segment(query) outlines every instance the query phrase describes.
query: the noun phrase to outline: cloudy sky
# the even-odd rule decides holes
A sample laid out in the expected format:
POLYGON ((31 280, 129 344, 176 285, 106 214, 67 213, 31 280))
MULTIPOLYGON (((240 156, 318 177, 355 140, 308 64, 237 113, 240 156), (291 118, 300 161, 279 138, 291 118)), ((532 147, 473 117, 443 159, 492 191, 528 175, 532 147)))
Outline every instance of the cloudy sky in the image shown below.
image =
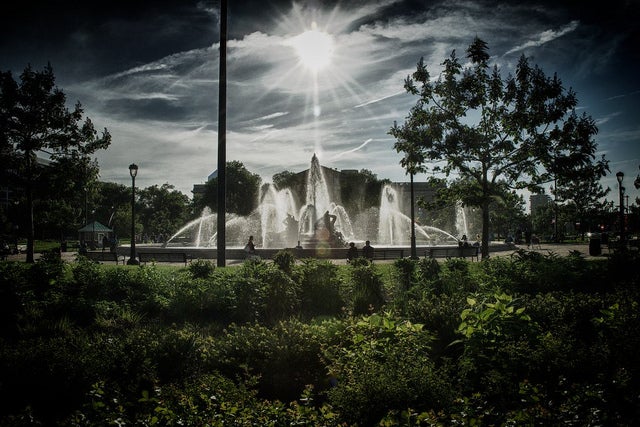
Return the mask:
MULTIPOLYGON (((633 201, 639 192, 632 187, 640 164, 640 1, 611 0, 605 3, 568 0, 546 1, 515 1, 449 0, 309 1, 231 0, 229 6, 227 160, 237 160, 269 182, 274 173, 284 170, 297 172, 307 168, 314 151, 324 166, 339 169, 369 169, 380 177, 402 182, 406 179, 388 132, 394 121, 402 122, 416 99, 404 92, 403 81, 423 56, 432 76, 439 73, 441 62, 455 49, 461 58, 475 35, 489 43, 491 57, 506 78, 523 53, 550 75, 557 72, 567 88, 577 91, 580 112, 588 112, 599 125, 598 146, 610 161, 612 174, 602 181, 617 196, 616 171, 624 171, 627 191, 633 201)), ((0 69, 13 71, 16 79, 28 63, 40 70, 49 62, 71 105, 79 100, 98 129, 106 127, 114 138, 110 150, 98 154, 102 180, 130 184, 127 166, 134 161, 140 168, 136 183, 141 186, 169 183, 189 196, 194 183, 203 183, 217 165, 219 30, 219 4, 216 0, 72 1, 68 0, 24 1, 4 5, 0 23, 0 69)))

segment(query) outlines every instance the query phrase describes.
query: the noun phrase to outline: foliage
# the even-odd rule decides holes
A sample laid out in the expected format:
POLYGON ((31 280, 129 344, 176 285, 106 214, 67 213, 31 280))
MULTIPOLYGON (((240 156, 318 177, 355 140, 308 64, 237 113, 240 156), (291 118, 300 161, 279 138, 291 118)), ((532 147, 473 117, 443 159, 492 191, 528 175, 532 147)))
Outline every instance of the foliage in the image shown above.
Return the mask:
POLYGON ((86 207, 91 214, 86 217, 88 221, 94 219, 115 230, 118 235, 129 236, 131 227, 131 187, 121 184, 106 182, 97 182, 95 188, 89 191, 86 207))
POLYGON ((189 264, 188 269, 191 274, 193 278, 205 279, 212 275, 215 269, 215 265, 212 261, 201 259, 193 261, 189 264))
POLYGON ((416 281, 417 265, 418 263, 410 258, 400 258, 394 262, 394 266, 397 273, 397 278, 398 284, 402 291, 405 291, 409 289, 414 285, 416 281))
MULTIPOLYGON (((65 93, 55 86, 55 79, 52 68, 49 64, 40 73, 27 66, 20 76, 20 83, 16 82, 10 72, 0 72, 0 155, 4 166, 10 170, 11 184, 17 188, 24 188, 27 225, 27 262, 34 262, 34 209, 40 201, 45 209, 61 206, 68 216, 71 207, 80 205, 79 196, 84 193, 81 187, 96 180, 98 171, 97 163, 91 158, 92 153, 110 146, 111 137, 106 129, 99 136, 90 119, 83 120, 83 110, 79 102, 72 111, 67 110, 65 93), (36 156, 43 150, 49 153, 49 164, 44 168, 36 156), (46 202, 55 199, 55 205, 46 202)), ((59 214, 49 226, 54 224, 69 225, 59 214)))
POLYGON ((368 264, 352 266, 351 275, 351 280, 353 288, 352 300, 353 302, 353 315, 359 315, 368 314, 379 311, 383 306, 385 302, 385 297, 383 291, 383 282, 381 276, 376 270, 375 264, 371 263, 366 263, 368 264))
POLYGON ((428 281, 436 279, 439 277, 441 270, 441 266, 437 259, 433 258, 425 258, 420 259, 418 263, 418 268, 420 276, 423 281, 428 281))
POLYGON ((377 208, 380 204, 380 197, 382 186, 389 180, 379 180, 376 174, 366 169, 362 169, 359 171, 342 172, 340 183, 340 192, 344 207, 349 213, 363 212, 372 207, 377 208))
POLYGON ((504 189, 528 188, 534 191, 551 179, 560 179, 564 184, 595 175, 601 176, 606 167, 605 160, 593 163, 597 144, 591 138, 598 131, 592 118, 586 115, 576 116, 577 97, 572 90, 566 91, 557 75, 548 78, 538 66, 531 66, 528 59, 522 55, 516 66, 515 75, 503 79, 497 65, 490 69, 488 47, 484 41, 476 37, 467 50, 468 68, 461 64, 454 51, 442 64, 443 68, 441 79, 432 79, 422 58, 418 63, 416 71, 405 80, 405 90, 419 98, 403 125, 394 124, 389 133, 397 139, 396 149, 405 153, 404 164, 408 172, 413 168, 422 168, 426 162, 445 160, 444 166, 433 166, 433 172, 443 171, 447 177, 453 173, 460 176, 459 184, 448 186, 449 199, 457 198, 467 205, 480 207, 482 211, 482 258, 488 257, 489 220, 490 204, 504 193, 504 189))
POLYGON ((300 295, 302 312, 306 318, 312 318, 318 316, 336 316, 341 314, 344 304, 344 300, 341 294, 340 283, 337 272, 337 266, 327 261, 321 261, 314 259, 303 259, 299 269, 300 279, 300 295))
POLYGON ((278 190, 282 190, 286 188, 296 188, 298 178, 296 173, 289 171, 283 171, 273 175, 272 180, 274 185, 278 190))
POLYGON ((187 196, 176 190, 174 186, 165 183, 161 186, 154 185, 140 190, 137 194, 138 198, 136 212, 139 216, 139 221, 142 223, 145 233, 152 235, 162 234, 168 237, 173 234, 182 226, 187 222, 189 215, 189 200, 187 196))
POLYGON ((329 403, 349 422, 364 425, 372 425, 390 410, 410 407, 443 408, 451 398, 450 387, 429 356, 432 337, 420 324, 415 324, 398 318, 386 312, 359 319, 354 319, 342 335, 339 344, 327 348, 326 356, 330 362, 329 371, 336 379, 336 385, 328 391, 329 403))
MULTIPOLYGON (((254 210, 257 205, 258 196, 261 180, 260 176, 248 171, 241 161, 232 161, 226 163, 226 213, 235 213, 244 216, 248 215, 254 210)), ((205 207, 209 207, 214 213, 217 208, 217 198, 218 176, 206 182, 204 193, 201 198, 194 200, 194 205, 197 212, 202 211, 205 207)))
POLYGON ((300 396, 308 383, 324 388, 328 386, 326 373, 321 359, 322 347, 336 340, 335 329, 340 326, 333 321, 324 322, 316 325, 308 325, 296 320, 277 322, 271 329, 257 324, 243 326, 231 325, 210 349, 210 361, 212 368, 224 373, 231 379, 248 375, 256 377, 258 390, 261 396, 272 399, 294 400, 300 396))
POLYGON ((296 258, 294 254, 289 250, 281 250, 274 255, 273 262, 277 265, 279 269, 290 275, 292 272, 295 264, 296 258))
POLYGON ((637 357, 640 293, 636 254, 625 254, 601 261, 522 251, 511 257, 493 257, 483 262, 420 260, 405 264, 404 285, 395 264, 334 265, 325 261, 304 260, 287 274, 274 263, 250 261, 238 267, 217 268, 205 276, 195 278, 188 268, 102 265, 81 258, 74 264, 63 263, 54 255, 34 264, 0 262, 0 379, 0 425, 101 425, 105 424, 194 425, 444 425, 633 425, 639 418, 640 364, 637 357), (350 313, 359 289, 383 291, 373 314, 360 316, 350 313))

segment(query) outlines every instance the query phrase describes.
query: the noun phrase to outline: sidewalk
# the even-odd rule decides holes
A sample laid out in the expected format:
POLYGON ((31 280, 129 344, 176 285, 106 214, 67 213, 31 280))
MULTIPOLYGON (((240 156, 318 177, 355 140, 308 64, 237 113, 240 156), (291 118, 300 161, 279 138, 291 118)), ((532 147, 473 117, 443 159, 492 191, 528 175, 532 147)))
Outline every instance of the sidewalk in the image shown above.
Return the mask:
MULTIPOLYGON (((545 255, 551 253, 557 254, 559 256, 568 256, 571 252, 576 251, 580 253, 586 258, 590 258, 594 259, 607 257, 609 252, 605 244, 602 247, 601 255, 593 256, 589 255, 589 245, 587 241, 586 243, 573 244, 542 243, 539 247, 527 249, 526 245, 514 245, 514 249, 489 252, 491 257, 498 256, 510 256, 520 249, 534 251, 545 255)), ((63 260, 70 263, 75 262, 78 254, 75 252, 62 252, 61 256, 63 260)), ((7 260, 12 261, 26 261, 26 254, 22 253, 7 256, 7 260)), ((227 259, 226 265, 236 265, 240 264, 245 260, 235 259, 227 259)), ((346 264, 346 259, 330 259, 334 263, 340 265, 346 264)), ((376 261, 382 263, 395 261, 394 259, 376 261)), ((33 256, 37 260, 41 255, 37 253, 33 256)), ((171 263, 160 263, 163 265, 174 265, 171 263)), ((177 263, 176 266, 185 266, 181 263, 177 263)), ((210 261, 215 262, 215 259, 210 261)))
MULTIPOLYGON (((547 254, 551 252, 561 256, 567 256, 572 252, 576 251, 586 258, 596 259, 601 258, 605 258, 609 255, 609 251, 606 245, 601 245, 601 254, 596 256, 589 255, 589 245, 588 241, 583 243, 541 243, 540 247, 534 248, 530 246, 529 250, 525 244, 514 246, 518 249, 528 250, 544 254, 547 254)), ((510 251, 491 253, 491 256, 500 255, 512 255, 516 250, 510 251)))

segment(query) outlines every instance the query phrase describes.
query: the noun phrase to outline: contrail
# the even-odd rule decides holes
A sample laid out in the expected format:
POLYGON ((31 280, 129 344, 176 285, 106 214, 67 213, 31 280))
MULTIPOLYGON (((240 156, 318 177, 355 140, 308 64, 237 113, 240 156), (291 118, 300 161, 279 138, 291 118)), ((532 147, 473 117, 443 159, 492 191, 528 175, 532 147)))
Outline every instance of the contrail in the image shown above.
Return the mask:
POLYGON ((365 147, 368 143, 372 141, 372 138, 369 138, 356 148, 339 153, 335 155, 330 160, 334 160, 344 155, 345 154, 351 153, 359 150, 365 147))

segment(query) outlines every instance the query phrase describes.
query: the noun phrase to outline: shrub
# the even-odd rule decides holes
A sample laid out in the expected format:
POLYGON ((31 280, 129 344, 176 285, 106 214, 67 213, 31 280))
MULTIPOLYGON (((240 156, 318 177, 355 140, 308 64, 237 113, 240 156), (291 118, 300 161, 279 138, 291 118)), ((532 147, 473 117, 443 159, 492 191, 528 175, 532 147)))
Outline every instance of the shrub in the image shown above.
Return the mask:
POLYGON ((374 263, 364 266, 354 267, 351 271, 351 280, 353 288, 353 314, 356 315, 368 314, 380 310, 385 303, 383 291, 383 282, 381 276, 376 272, 374 263))
POLYGON ((235 281, 231 279, 231 273, 220 268, 210 277, 206 279, 182 280, 174 284, 172 293, 168 300, 166 312, 167 320, 171 322, 181 322, 202 323, 206 324, 214 322, 224 325, 233 321, 237 306, 236 302, 235 281))
POLYGON ((190 380, 200 374, 202 370, 203 354, 202 348, 204 341, 199 331, 196 330, 188 325, 178 329, 173 327, 164 330, 159 339, 159 343, 156 349, 155 357, 157 361, 157 374, 159 379, 162 383, 181 382, 190 380))
POLYGON ((340 314, 345 303, 340 291, 340 281, 338 277, 338 267, 330 262, 313 259, 304 259, 299 267, 301 309, 303 317, 309 319, 318 316, 335 316, 340 314))
POLYGON ((424 291, 420 294, 414 292, 411 299, 409 300, 406 312, 408 317, 414 322, 424 324, 425 329, 431 331, 434 335, 436 339, 433 344, 434 350, 434 354, 443 354, 450 355, 453 351, 456 356, 461 346, 455 346, 449 347, 450 344, 459 339, 458 327, 460 323, 460 315, 467 306, 466 299, 464 295, 457 293, 452 295, 448 294, 436 294, 428 291, 424 291))
POLYGON ((396 274, 397 286, 397 290, 400 292, 405 292, 409 289, 416 283, 417 261, 413 260, 409 258, 399 258, 393 263, 396 274))
POLYGON ((336 385, 328 391, 329 402, 347 422, 362 425, 376 425, 390 411, 403 411, 408 408, 419 409, 442 409, 452 400, 451 385, 447 383, 447 376, 441 375, 429 356, 432 336, 419 325, 399 319, 388 313, 381 313, 353 321, 342 336, 342 342, 327 348, 325 356, 330 363, 329 368, 337 381, 336 385))
POLYGON ((436 292, 451 294, 458 292, 472 292, 477 290, 477 282, 472 277, 470 273, 469 266, 470 262, 463 259, 455 258, 449 258, 444 261, 439 280, 434 283, 436 292))
POLYGON ((198 278, 205 279, 212 275, 215 269, 215 265, 213 262, 206 260, 200 259, 193 261, 189 264, 188 269, 192 277, 198 279, 198 278))
POLYGON ((367 266, 371 264, 371 261, 366 258, 362 257, 356 257, 349 261, 349 265, 352 267, 360 267, 367 266))
POLYGON ((470 390, 481 390, 497 404, 502 404, 504 400, 511 400, 510 396, 517 391, 516 387, 519 381, 527 378, 530 368, 532 349, 536 347, 540 330, 538 326, 525 311, 521 301, 507 294, 501 293, 467 298, 468 307, 462 311, 460 324, 457 331, 463 336, 464 352, 460 360, 461 374, 470 390), (511 368, 507 370, 503 369, 507 364, 511 368))
POLYGON ((299 313, 300 301, 299 295, 300 291, 299 286, 285 271, 278 268, 272 264, 268 264, 258 270, 258 274, 256 278, 264 287, 264 303, 261 309, 261 317, 266 324, 270 325, 275 323, 280 320, 284 320, 293 315, 299 313))
POLYGON ((30 266, 24 263, 6 262, 0 262, 0 336, 4 338, 10 338, 17 337, 18 331, 18 324, 20 317, 28 302, 33 299, 33 292, 28 284, 29 270, 30 266))
POLYGON ((418 263, 418 270, 421 278, 423 282, 433 281, 438 279, 441 271, 441 267, 439 262, 434 258, 421 258, 418 263))
POLYGON ((335 325, 331 322, 326 322, 316 325, 308 325, 296 320, 282 321, 270 328, 256 324, 243 326, 231 325, 223 336, 212 342, 211 346, 208 350, 210 355, 210 369, 220 371, 230 378, 242 377, 248 374, 258 378, 258 389, 262 397, 284 401, 289 401, 298 398, 307 384, 314 384, 316 388, 323 388, 326 383, 326 370, 321 358, 321 348, 331 342, 335 325))
POLYGON ((32 284, 41 290, 47 290, 50 285, 54 285, 58 281, 62 279, 65 271, 66 263, 60 258, 60 252, 55 250, 42 253, 41 257, 33 265, 31 269, 31 276, 32 284))
POLYGON ((296 259, 294 254, 289 250, 279 250, 274 256, 273 261, 276 266, 281 270, 290 275, 292 271, 295 264, 296 259))

